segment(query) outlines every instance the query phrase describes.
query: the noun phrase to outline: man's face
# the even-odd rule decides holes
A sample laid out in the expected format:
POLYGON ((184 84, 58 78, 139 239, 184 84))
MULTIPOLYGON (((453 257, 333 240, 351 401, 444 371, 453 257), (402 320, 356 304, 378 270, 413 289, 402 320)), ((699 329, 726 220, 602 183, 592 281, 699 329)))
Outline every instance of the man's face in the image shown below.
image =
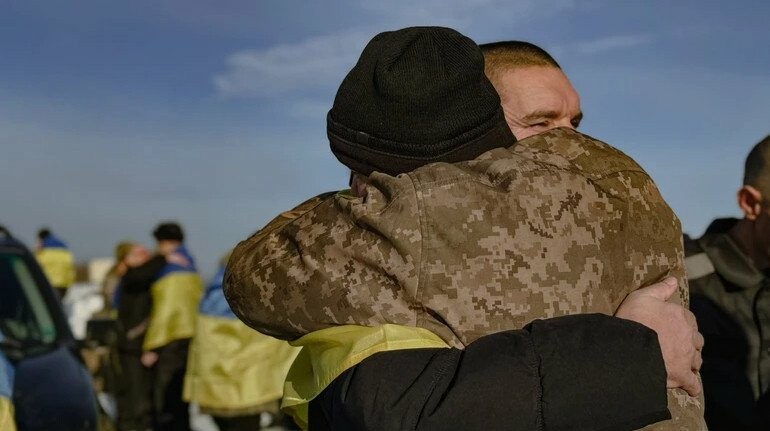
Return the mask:
POLYGON ((501 98, 501 102, 507 123, 516 138, 521 139, 558 127, 577 128, 582 118, 579 96, 563 72, 559 68, 540 66, 525 66, 502 72, 497 81, 496 86, 501 98))
POLYGON ((158 253, 165 255, 171 254, 176 251, 176 249, 180 246, 180 242, 171 240, 158 240, 157 243, 157 249, 158 253))

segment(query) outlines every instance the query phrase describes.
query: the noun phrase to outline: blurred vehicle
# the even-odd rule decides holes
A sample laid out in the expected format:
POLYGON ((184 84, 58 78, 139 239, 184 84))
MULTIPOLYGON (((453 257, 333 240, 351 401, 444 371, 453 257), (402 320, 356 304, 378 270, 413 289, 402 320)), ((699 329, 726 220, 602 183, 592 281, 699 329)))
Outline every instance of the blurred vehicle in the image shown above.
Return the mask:
POLYGON ((15 417, 19 431, 48 430, 99 430, 110 427, 97 403, 91 379, 78 352, 80 345, 73 337, 57 298, 32 254, 4 228, 0 227, 0 329, 5 337, 1 346, 3 352, 15 366, 16 374, 12 400, 15 407, 15 417))

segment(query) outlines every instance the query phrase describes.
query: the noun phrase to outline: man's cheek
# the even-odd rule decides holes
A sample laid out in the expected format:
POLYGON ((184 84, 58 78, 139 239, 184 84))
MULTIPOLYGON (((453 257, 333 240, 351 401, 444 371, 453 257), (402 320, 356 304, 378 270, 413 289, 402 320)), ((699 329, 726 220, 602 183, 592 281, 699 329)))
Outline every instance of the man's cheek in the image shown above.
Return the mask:
POLYGON ((518 127, 514 126, 510 128, 517 140, 522 140, 528 137, 535 135, 539 133, 539 131, 531 127, 518 127))
POLYGON ((758 250, 764 250, 767 257, 770 259, 770 215, 763 213, 761 219, 757 220, 756 226, 757 226, 755 231, 758 250))

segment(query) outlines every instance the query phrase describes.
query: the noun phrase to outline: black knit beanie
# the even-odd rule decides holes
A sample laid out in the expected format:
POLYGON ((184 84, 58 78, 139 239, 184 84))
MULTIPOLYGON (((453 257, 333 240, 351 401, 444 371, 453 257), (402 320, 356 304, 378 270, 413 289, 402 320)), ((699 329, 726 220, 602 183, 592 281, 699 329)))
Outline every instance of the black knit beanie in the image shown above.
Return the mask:
POLYGON ((439 27, 413 27, 378 34, 366 46, 359 60, 342 82, 327 117, 327 131, 332 151, 340 161, 354 171, 367 175, 374 171, 395 175, 408 172, 431 162, 454 162, 470 160, 493 148, 512 146, 515 140, 503 116, 499 96, 485 75, 483 57, 479 48, 473 41, 452 29, 439 27))
POLYGON ((168 240, 179 241, 184 241, 184 235, 181 227, 178 223, 172 222, 165 222, 160 224, 154 229, 153 234, 154 238, 158 241, 168 240))

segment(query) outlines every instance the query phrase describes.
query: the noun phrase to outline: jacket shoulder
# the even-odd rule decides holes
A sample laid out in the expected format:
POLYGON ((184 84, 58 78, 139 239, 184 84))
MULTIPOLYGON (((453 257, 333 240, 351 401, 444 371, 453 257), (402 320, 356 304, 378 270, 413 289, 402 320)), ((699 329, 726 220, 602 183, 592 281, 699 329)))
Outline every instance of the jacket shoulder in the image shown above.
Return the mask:
POLYGON ((683 242, 685 254, 685 265, 687 277, 690 282, 694 281, 715 273, 715 268, 709 257, 705 252, 698 240, 692 238, 687 234, 683 234, 683 242))
POLYGON ((555 165, 567 169, 576 170, 586 177, 596 180, 620 172, 637 172, 646 174, 642 167, 630 157, 618 149, 604 142, 574 130, 565 128, 558 128, 520 141, 511 149, 529 159, 555 165))

